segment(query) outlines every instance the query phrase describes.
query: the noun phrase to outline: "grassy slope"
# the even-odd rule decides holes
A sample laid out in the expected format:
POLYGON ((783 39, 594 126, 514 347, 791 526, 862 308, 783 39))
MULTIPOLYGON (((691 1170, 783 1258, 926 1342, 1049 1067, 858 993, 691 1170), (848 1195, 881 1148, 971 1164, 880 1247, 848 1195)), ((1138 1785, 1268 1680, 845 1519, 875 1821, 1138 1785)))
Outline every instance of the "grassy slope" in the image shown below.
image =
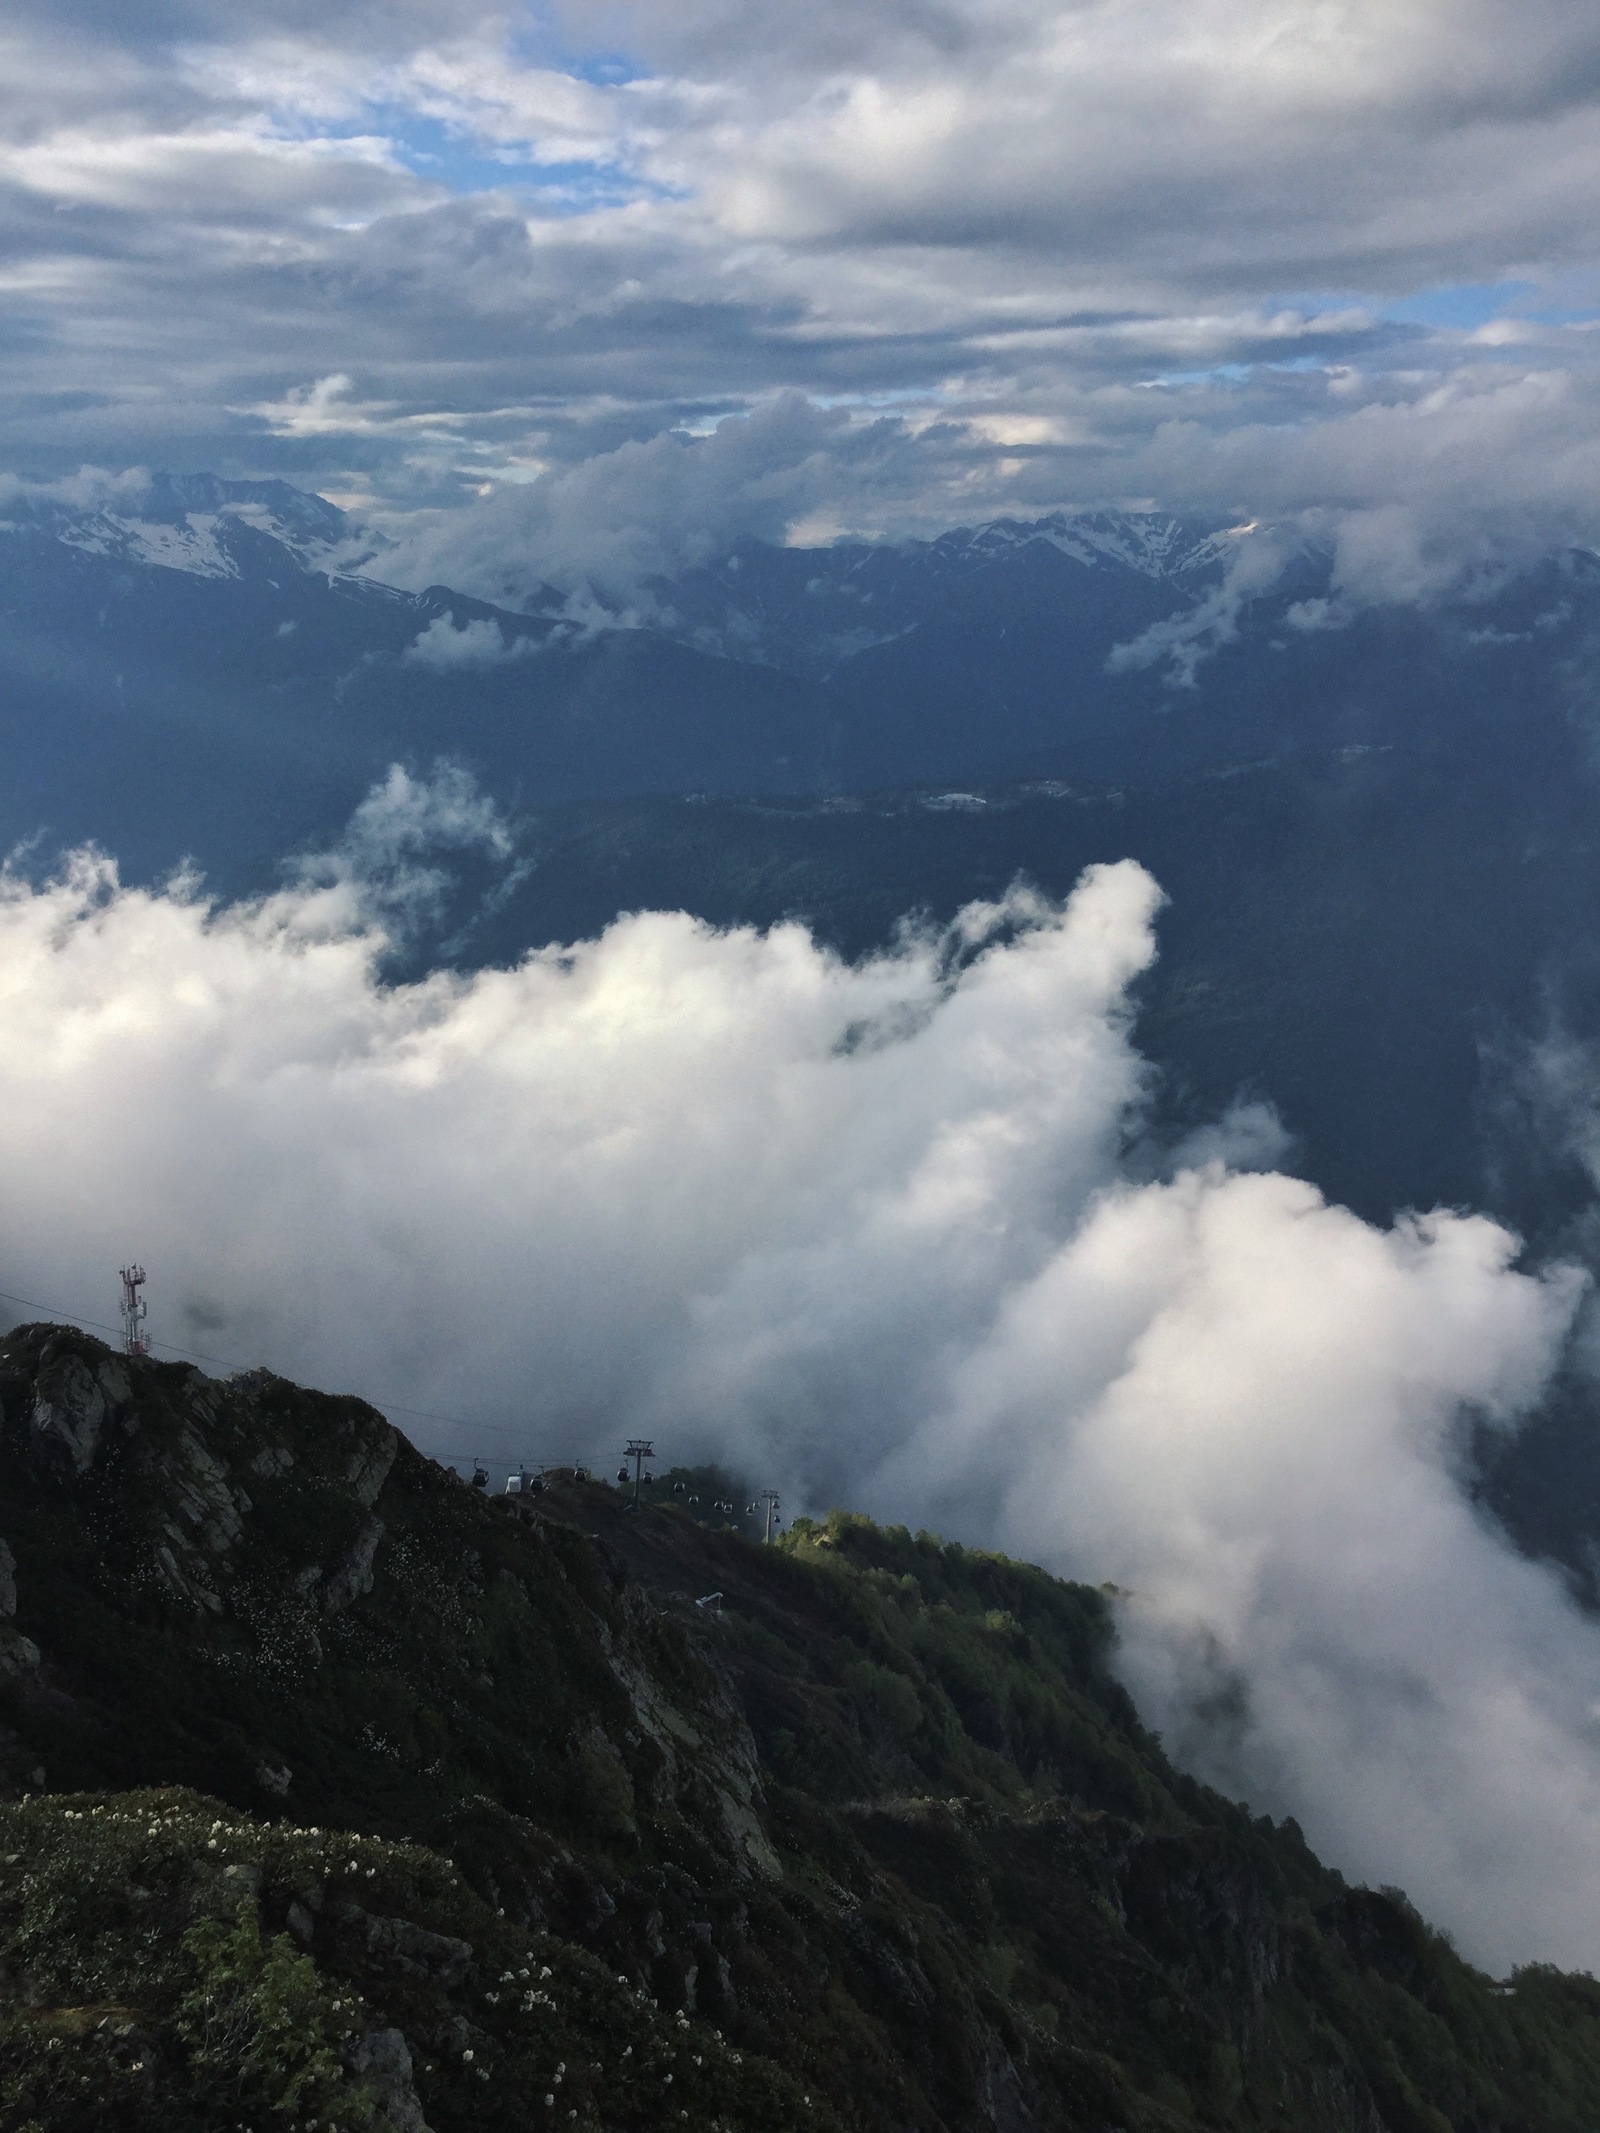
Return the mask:
POLYGON ((6 1999, 0 2121, 49 2125, 361 2124, 383 2082, 349 2070, 365 2039, 404 2036, 421 2109, 435 2129, 551 2124, 554 2066, 585 2126, 841 2124, 864 2129, 1331 2127, 1577 2129, 1600 2120, 1600 1988, 1539 1970, 1496 1993, 1394 1896, 1348 1889, 1299 1840, 1173 1772, 1106 1668, 1111 1626, 1103 1598, 1027 1567, 839 1515, 768 1550, 698 1523, 670 1500, 631 1519, 609 1487, 569 1483, 520 1520, 424 1460, 368 1409, 261 1377, 218 1386, 179 1366, 122 1365, 86 1337, 35 1327, 0 1342, 0 1533, 16 1556, 17 1611, 0 1658, 0 1987, 6 1999), (92 1455, 77 1473, 60 1422, 92 1411, 92 1455), (195 1788, 130 1802, 123 1787, 195 1788))

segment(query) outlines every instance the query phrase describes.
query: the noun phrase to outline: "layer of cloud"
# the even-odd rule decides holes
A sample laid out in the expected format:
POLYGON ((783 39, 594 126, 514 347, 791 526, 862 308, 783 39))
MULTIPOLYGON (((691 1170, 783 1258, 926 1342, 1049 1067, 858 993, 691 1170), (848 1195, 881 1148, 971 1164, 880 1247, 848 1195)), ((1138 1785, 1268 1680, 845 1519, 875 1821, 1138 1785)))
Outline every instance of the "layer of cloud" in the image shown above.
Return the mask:
POLYGON ((716 559, 743 537, 815 546, 838 536, 922 536, 998 515, 1035 516, 1060 505, 1179 506, 1203 522, 1263 526, 1206 606, 1159 625, 1118 655, 1125 668, 1165 663, 1179 680, 1236 631, 1243 612, 1308 544, 1331 556, 1335 605, 1300 615, 1295 627, 1330 627, 1358 605, 1474 595, 1540 558, 1569 547, 1600 548, 1600 382, 1553 369, 1520 378, 1483 366, 1460 369, 1447 385, 1430 375, 1387 381, 1382 402, 1367 398, 1344 372, 1303 387, 1294 426, 1240 394, 1215 391, 1206 413, 1176 394, 1152 411, 1149 394, 1104 387, 1071 448, 1010 448, 998 458, 964 421, 919 422, 779 394, 698 434, 670 432, 604 449, 528 483, 506 483, 464 506, 375 513, 389 541, 369 565, 377 576, 418 588, 440 581, 513 607, 545 585, 594 590, 618 609, 650 607, 649 580, 716 559))
POLYGON ((729 417, 701 438, 669 432, 620 445, 532 483, 508 485, 465 509, 419 511, 389 522, 389 540, 370 567, 388 581, 418 587, 442 582, 513 607, 549 583, 574 592, 592 591, 618 609, 649 610, 649 581, 717 560, 742 538, 781 541, 815 514, 838 508, 852 492, 863 498, 875 487, 886 488, 904 504, 932 468, 918 465, 915 445, 892 420, 858 424, 842 411, 820 409, 797 394, 785 394, 742 417, 729 417))
POLYGON ((1270 1168, 1282 1140, 1259 1107, 1163 1151, 1141 1126, 1148 1074, 1129 1040, 1128 988, 1154 956, 1158 888, 1131 862, 1091 869, 1064 908, 1020 891, 850 967, 796 926, 718 932, 679 913, 644 912, 509 969, 386 986, 384 925, 432 838, 505 857, 510 834, 457 775, 422 784, 396 773, 364 809, 343 851, 260 903, 214 908, 193 883, 131 891, 93 854, 40 884, 9 877, 0 898, 0 1165, 8 1211, 0 1285, 104 1318, 121 1254, 147 1262, 157 1337, 472 1420, 468 1431, 402 1414, 423 1443, 460 1455, 605 1457, 632 1430, 649 1429, 669 1458, 717 1452, 799 1505, 848 1501, 1126 1587, 1124 1662, 1147 1714, 1186 1756, 1264 1806, 1292 1813, 1347 1872, 1404 1886, 1485 1962, 1600 1959, 1600 1641, 1551 1572, 1517 1558, 1467 1501, 1456 1469, 1465 1426, 1513 1426, 1554 1366, 1581 1295, 1576 1275, 1519 1271, 1514 1240, 1486 1220, 1445 1212, 1377 1231, 1270 1168))
MULTIPOLYGON (((924 529, 1010 510, 1140 501, 1237 517, 1335 511, 1351 588, 1433 588, 1511 540, 1600 537, 1592 499, 1597 294, 1588 203, 1600 161, 1600 35, 1571 7, 1425 0, 1318 11, 1235 0, 919 0, 863 11, 716 0, 688 9, 571 3, 555 18, 439 1, 258 8, 185 0, 129 15, 77 0, 48 0, 10 30, 0 80, 0 228, 8 325, 0 341, 0 460, 56 471, 90 459, 285 473, 395 513, 534 483, 553 491, 533 516, 554 530, 574 514, 563 483, 612 492, 611 545, 651 545, 666 509, 700 509, 687 466, 661 499, 666 442, 791 395, 840 420, 812 463, 746 512, 774 529, 924 529)), ((514 508, 470 537, 516 532, 514 508)), ((705 509, 672 550, 718 519, 705 509)))

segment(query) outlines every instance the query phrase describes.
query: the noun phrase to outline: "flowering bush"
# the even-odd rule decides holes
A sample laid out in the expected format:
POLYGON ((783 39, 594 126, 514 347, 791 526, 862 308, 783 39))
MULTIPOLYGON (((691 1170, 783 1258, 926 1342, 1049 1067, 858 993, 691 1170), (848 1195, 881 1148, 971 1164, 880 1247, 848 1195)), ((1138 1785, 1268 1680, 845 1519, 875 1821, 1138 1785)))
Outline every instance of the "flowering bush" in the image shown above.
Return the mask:
POLYGON ((535 2123, 590 2133, 786 2133, 828 2133, 836 2122, 767 2061, 730 2049, 714 2031, 672 2015, 578 1948, 495 1915, 448 1862, 420 1847, 245 1817, 191 1792, 168 1789, 127 1794, 47 1796, 0 1804, 0 2126, 13 2133, 219 2133, 366 2133, 423 2118, 435 2133, 508 2133, 535 2123), (297 1921, 309 1948, 271 1921, 297 1921))

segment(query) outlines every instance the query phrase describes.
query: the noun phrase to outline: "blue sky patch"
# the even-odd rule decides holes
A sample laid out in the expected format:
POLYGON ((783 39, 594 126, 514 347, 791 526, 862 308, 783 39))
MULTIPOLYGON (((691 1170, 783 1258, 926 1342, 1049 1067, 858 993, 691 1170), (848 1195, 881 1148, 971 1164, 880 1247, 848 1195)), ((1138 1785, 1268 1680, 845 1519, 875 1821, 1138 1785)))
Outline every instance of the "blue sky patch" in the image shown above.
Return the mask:
POLYGON ((1487 283, 1447 285, 1382 305, 1382 316, 1399 321, 1414 322, 1439 328, 1469 331, 1509 312, 1527 315, 1516 299, 1532 293, 1533 284, 1522 280, 1487 283))
POLYGON ((440 183, 464 197, 506 190, 548 213, 581 213, 642 198, 670 197, 664 189, 613 163, 586 160, 551 162, 537 160, 529 149, 517 146, 489 147, 465 130, 396 105, 374 109, 371 124, 385 135, 399 160, 419 177, 440 183))

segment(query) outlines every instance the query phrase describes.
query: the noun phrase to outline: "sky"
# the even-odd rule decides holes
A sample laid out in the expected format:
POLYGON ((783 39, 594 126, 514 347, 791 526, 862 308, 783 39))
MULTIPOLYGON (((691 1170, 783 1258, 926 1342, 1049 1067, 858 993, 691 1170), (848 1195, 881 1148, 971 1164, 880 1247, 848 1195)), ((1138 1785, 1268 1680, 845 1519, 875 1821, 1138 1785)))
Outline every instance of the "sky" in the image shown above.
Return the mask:
POLYGON ((466 0, 39 1, 0 30, 0 466, 41 476, 138 465, 286 476, 360 508, 402 541, 454 551, 535 540, 562 499, 567 530, 664 510, 685 555, 743 532, 808 542, 1106 503, 1303 522, 1335 541, 1350 585, 1411 598, 1535 545, 1597 537, 1595 418, 1600 297, 1591 208, 1600 174, 1600 20, 1555 0, 883 0, 868 9, 839 0, 620 0, 489 11, 466 0), (481 536, 438 526, 488 503, 481 536))

